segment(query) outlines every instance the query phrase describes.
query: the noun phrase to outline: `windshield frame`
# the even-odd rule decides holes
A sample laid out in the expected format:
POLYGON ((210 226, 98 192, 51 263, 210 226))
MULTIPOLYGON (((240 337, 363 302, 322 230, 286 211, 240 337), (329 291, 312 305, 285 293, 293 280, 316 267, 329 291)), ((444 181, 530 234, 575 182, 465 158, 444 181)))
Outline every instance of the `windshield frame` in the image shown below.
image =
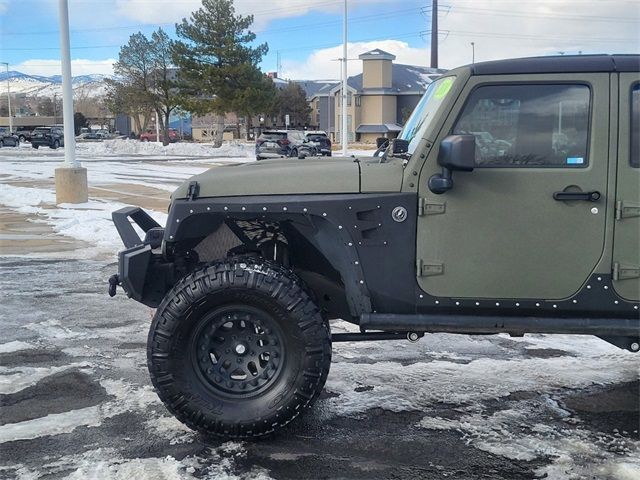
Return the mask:
POLYGON ((426 90, 399 134, 397 138, 409 141, 408 154, 412 155, 430 127, 438 116, 439 110, 449 95, 457 79, 457 75, 444 75, 429 84, 426 90))

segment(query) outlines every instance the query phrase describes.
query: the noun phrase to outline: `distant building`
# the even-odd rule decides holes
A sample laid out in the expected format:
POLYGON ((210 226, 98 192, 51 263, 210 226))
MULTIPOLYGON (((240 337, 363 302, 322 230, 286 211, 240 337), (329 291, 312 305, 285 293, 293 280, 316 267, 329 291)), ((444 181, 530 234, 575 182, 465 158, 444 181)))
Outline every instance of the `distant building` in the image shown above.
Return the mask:
MULTIPOLYGON (((358 56, 363 63, 363 73, 349 78, 347 84, 347 117, 348 138, 350 142, 374 143, 377 137, 393 138, 397 136, 406 120, 417 104, 429 84, 446 70, 400 64, 394 64, 395 56, 379 49, 375 49, 358 56)), ((330 99, 327 103, 335 105, 330 123, 326 127, 336 141, 339 141, 342 122, 341 113, 341 87, 339 83, 328 92, 330 99)))

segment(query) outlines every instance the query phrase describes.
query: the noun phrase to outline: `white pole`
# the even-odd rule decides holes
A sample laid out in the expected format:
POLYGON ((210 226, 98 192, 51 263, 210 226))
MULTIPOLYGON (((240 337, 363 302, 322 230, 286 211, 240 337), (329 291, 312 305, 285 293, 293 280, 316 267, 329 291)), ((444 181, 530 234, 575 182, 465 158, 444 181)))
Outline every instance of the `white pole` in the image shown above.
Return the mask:
POLYGON ((71 67, 71 62, 69 30, 68 4, 67 0, 59 0, 60 32, 61 53, 62 59, 63 95, 63 112, 65 159, 66 166, 72 168, 79 168, 80 164, 75 157, 75 142, 73 97, 71 67))
POLYGON ((348 39, 347 26, 347 0, 344 0, 344 14, 343 37, 343 53, 342 90, 341 94, 342 106, 342 126, 341 131, 342 155, 347 157, 348 136, 347 127, 348 129, 347 114, 347 43, 348 39))
POLYGON ((7 94, 8 106, 9 126, 9 133, 13 133, 13 127, 11 109, 10 85, 9 76, 9 66, 8 62, 1 62, 5 64, 6 68, 7 78, 6 77, 7 83, 7 94))

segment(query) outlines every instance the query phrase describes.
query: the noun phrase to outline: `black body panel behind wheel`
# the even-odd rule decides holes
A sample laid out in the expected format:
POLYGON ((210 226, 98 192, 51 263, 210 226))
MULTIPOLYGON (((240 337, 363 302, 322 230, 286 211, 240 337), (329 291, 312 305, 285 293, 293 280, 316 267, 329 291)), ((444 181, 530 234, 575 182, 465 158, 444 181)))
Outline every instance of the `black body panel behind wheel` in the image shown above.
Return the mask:
POLYGON ((160 397, 170 411, 186 425, 201 432, 225 437, 246 438, 268 434, 290 422, 306 407, 310 406, 322 390, 330 367, 331 355, 330 331, 319 310, 298 278, 282 267, 262 260, 242 258, 215 263, 194 272, 177 283, 159 306, 150 329, 148 343, 148 365, 152 381, 160 397))

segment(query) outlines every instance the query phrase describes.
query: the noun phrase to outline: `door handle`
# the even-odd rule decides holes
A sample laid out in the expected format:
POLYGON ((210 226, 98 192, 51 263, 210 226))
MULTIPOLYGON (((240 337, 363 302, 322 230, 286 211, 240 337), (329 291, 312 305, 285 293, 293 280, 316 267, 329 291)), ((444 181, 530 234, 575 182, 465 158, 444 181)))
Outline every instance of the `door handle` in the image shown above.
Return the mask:
POLYGON ((558 201, 589 201, 594 202, 598 201, 601 197, 600 191, 580 192, 570 192, 562 191, 553 193, 553 198, 558 201))

